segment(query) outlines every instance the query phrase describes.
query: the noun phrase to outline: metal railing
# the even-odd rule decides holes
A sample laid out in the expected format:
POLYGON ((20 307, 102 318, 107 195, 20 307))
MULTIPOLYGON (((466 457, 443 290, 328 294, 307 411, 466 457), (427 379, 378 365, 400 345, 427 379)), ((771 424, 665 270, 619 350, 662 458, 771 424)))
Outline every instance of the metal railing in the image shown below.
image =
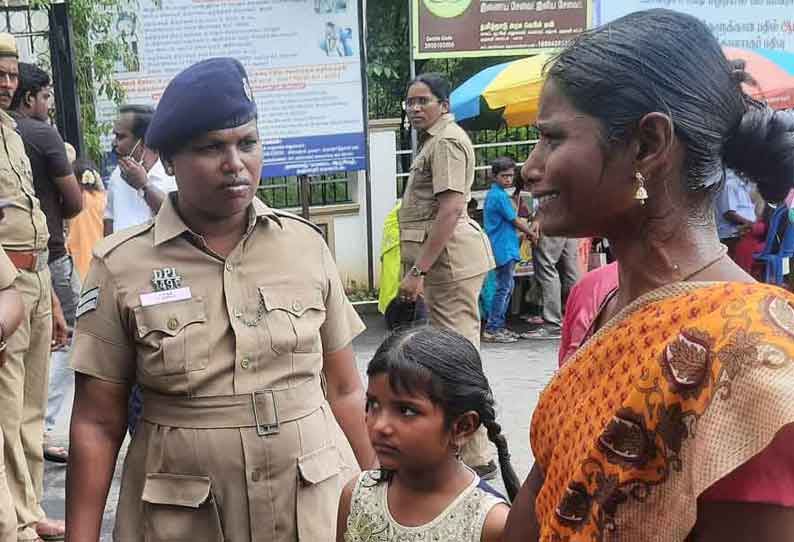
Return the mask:
MULTIPOLYGON (((469 133, 472 140, 475 153, 475 177, 473 187, 474 191, 487 188, 490 182, 489 178, 490 163, 499 156, 509 156, 515 160, 518 165, 524 162, 537 141, 534 130, 530 127, 495 130, 485 130, 469 133)), ((395 157, 397 161, 397 195, 402 196, 410 171, 404 164, 411 161, 405 157, 411 157, 413 152, 410 148, 398 149, 395 157)))
MULTIPOLYGON (((351 178, 344 172, 335 174, 310 176, 309 187, 309 199, 310 205, 331 205, 349 203, 353 202, 353 190, 351 178)), ((301 185, 297 176, 277 177, 262 179, 258 191, 259 197, 269 206, 275 208, 292 208, 301 206, 301 185)))

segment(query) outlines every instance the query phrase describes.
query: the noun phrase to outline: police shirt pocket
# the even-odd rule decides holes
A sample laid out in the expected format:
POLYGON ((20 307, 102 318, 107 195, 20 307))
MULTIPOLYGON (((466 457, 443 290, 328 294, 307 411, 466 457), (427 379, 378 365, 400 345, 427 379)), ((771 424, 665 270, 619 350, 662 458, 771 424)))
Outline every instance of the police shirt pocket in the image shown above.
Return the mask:
POLYGON ((271 287, 259 287, 259 292, 266 310, 266 321, 270 334, 272 348, 277 353, 295 352, 302 353, 321 352, 321 342, 319 330, 325 320, 325 307, 323 294, 320 289, 304 288, 282 288, 273 286, 271 287))
POLYGON ((134 313, 137 332, 138 351, 138 360, 144 373, 154 376, 176 375, 198 370, 206 369, 209 362, 209 343, 206 336, 206 325, 207 319, 203 298, 195 298, 189 300, 134 308, 134 313))
POLYGON ((339 478, 340 474, 340 457, 337 448, 332 444, 298 458, 298 468, 300 481, 297 491, 296 514, 298 526, 298 539, 302 542, 322 542, 334 540, 336 523, 336 514, 341 486, 339 478))
POLYGON ((224 539, 217 505, 211 491, 211 482, 209 477, 204 476, 163 473, 148 473, 141 498, 144 504, 144 541, 149 542, 173 542, 182 541, 211 542, 220 541, 224 539))

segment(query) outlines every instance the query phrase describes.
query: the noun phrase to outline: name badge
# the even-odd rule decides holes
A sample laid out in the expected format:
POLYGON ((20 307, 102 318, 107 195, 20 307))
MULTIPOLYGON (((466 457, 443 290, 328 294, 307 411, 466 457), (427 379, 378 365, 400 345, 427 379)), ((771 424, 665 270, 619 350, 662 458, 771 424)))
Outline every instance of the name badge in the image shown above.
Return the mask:
POLYGON ((192 297, 191 291, 189 287, 185 287, 176 289, 159 291, 149 293, 141 294, 140 297, 141 306, 145 307, 155 305, 191 299, 192 297))

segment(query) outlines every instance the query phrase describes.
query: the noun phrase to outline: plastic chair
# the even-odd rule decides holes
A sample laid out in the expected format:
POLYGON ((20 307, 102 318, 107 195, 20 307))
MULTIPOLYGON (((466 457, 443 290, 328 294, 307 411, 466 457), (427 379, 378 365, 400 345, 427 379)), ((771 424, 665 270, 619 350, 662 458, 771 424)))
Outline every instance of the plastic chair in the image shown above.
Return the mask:
POLYGON ((783 285, 783 260, 794 256, 794 225, 788 220, 789 210, 787 206, 781 204, 774 212, 771 218, 764 248, 761 252, 753 254, 754 260, 765 263, 765 275, 764 282, 779 285, 783 285), (781 241, 776 251, 777 236, 782 219, 786 221, 786 227, 781 241))

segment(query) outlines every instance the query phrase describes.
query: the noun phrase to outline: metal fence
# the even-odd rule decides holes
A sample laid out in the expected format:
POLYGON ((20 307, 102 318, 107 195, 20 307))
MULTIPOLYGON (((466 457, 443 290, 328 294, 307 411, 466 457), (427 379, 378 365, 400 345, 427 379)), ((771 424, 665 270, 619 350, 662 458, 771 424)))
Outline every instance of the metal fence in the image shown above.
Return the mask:
MULTIPOLYGON (((505 128, 498 130, 482 130, 469 132, 475 151, 475 175, 473 190, 486 189, 490 182, 489 177, 490 163, 499 156, 508 156, 512 158, 519 164, 524 162, 537 141, 537 134, 533 127, 505 128)), ((410 139, 407 143, 404 137, 399 138, 402 147, 396 151, 397 167, 397 194, 401 198, 409 175, 411 161, 413 152, 410 147, 410 139)))
MULTIPOLYGON (((352 203, 353 182, 346 173, 342 172, 336 174, 309 176, 309 201, 311 206, 333 205, 337 204, 352 203)), ((258 192, 259 197, 268 205, 274 208, 289 208, 301 206, 301 186, 298 176, 277 177, 262 179, 258 192)))
POLYGON ((0 6, 0 32, 7 32, 16 36, 21 60, 37 64, 48 72, 51 67, 49 36, 49 18, 47 10, 35 10, 25 5, 10 6, 7 1, 6 5, 0 6))

